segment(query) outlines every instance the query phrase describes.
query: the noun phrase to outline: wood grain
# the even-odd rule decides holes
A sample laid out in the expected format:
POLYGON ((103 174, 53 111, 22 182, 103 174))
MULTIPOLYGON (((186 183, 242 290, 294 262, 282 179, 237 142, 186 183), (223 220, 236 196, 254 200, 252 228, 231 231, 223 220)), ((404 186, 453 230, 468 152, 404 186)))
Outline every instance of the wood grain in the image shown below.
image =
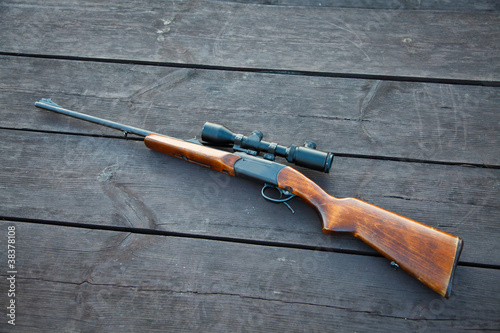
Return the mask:
MULTIPOLYGON (((290 202, 296 214, 291 214, 285 206, 268 203, 260 195, 262 184, 235 178, 152 151, 144 147, 143 142, 120 139, 5 130, 0 130, 0 155, 4 157, 0 166, 1 202, 0 215, 109 226, 141 228, 205 235, 285 243, 346 251, 375 252, 362 242, 350 236, 333 237, 322 233, 320 221, 315 211, 298 199, 290 202)), ((498 205, 500 170, 491 169, 343 158, 336 157, 330 175, 301 169, 327 192, 338 197, 355 197, 463 238, 467 245, 461 259, 468 262, 500 265, 496 254, 499 250, 498 205)))
MULTIPOLYGON (((229 327, 234 331, 281 331, 300 332, 313 330, 320 331, 354 331, 369 326, 380 332, 386 329, 411 330, 462 331, 493 329, 499 326, 499 270, 465 267, 458 267, 454 295, 450 300, 443 299, 400 270, 395 272, 382 258, 285 248, 183 238, 2 221, 0 229, 5 231, 8 225, 16 225, 19 263, 17 281, 19 292, 17 296, 19 317, 15 329, 20 332, 86 331, 123 332, 176 330, 201 331, 219 331, 229 327)), ((0 288, 6 289, 5 273, 1 271, 0 288)), ((0 247, 5 247, 6 237, 0 237, 0 247)), ((11 328, 2 320, 0 330, 11 328)), ((5 252, 1 252, 0 259, 5 262, 5 252)))
MULTIPOLYGON (((108 0, 58 1, 9 0, 0 2, 0 223, 0 229, 16 225, 19 300, 17 332, 257 331, 288 332, 319 331, 498 331, 499 305, 500 230, 498 226, 500 188, 499 37, 498 3, 494 1, 330 1, 312 2, 303 0, 201 1, 108 0), (198 135, 205 120, 220 123, 244 135, 260 129, 267 140, 289 145, 314 140, 320 149, 337 153, 330 175, 298 169, 335 197, 354 197, 463 238, 466 245, 456 270, 452 299, 444 299, 401 270, 396 271, 368 245, 351 236, 333 236, 322 233, 317 213, 302 200, 292 200, 293 215, 286 206, 267 203, 260 195, 261 185, 197 166, 145 148, 141 140, 126 140, 115 131, 36 109, 32 103, 45 96, 70 109, 184 139, 198 135)), ((0 290, 7 290, 5 271, 0 271, 0 290)), ((11 331, 4 320, 0 322, 0 331, 11 331)), ((6 237, 0 237, 0 248, 5 248, 6 237)), ((5 251, 0 251, 0 261, 6 263, 5 251)))
POLYGON ((234 165, 241 157, 234 154, 216 149, 203 146, 177 139, 155 134, 150 134, 144 138, 145 145, 149 148, 167 155, 179 158, 185 161, 209 168, 215 171, 220 172, 226 175, 235 176, 234 165))
POLYGON ((472 2, 465 0, 445 1, 447 0, 416 2, 412 2, 401 0, 373 0, 367 1, 357 0, 322 0, 321 2, 302 0, 214 0, 237 3, 250 3, 266 5, 293 6, 333 7, 346 8, 378 9, 401 10, 432 10, 455 11, 500 11, 500 4, 494 0, 481 0, 472 2))
POLYGON ((348 198, 338 199, 328 194, 315 183, 293 168, 287 167, 280 171, 278 175, 278 186, 300 197, 317 211, 322 221, 324 233, 347 234, 357 237, 403 269, 417 279, 442 296, 449 298, 455 269, 463 246, 463 241, 457 237, 354 198, 348 198))
POLYGON ((498 67, 499 19, 497 13, 475 12, 395 10, 277 6, 196 1, 166 3, 159 7, 154 0, 131 0, 107 5, 97 1, 66 2, 62 4, 58 1, 25 1, 21 3, 12 0, 1 2, 0 30, 4 32, 0 52, 149 61, 182 64, 196 64, 240 68, 320 72, 325 73, 394 76, 413 78, 432 78, 497 82, 500 78, 498 67))
POLYGON ((91 134, 121 135, 116 131, 57 115, 32 107, 36 100, 49 97, 64 107, 182 139, 190 139, 199 134, 205 120, 226 125, 238 133, 248 135, 254 130, 263 131, 265 139, 285 145, 300 144, 306 140, 316 141, 319 149, 340 154, 354 154, 446 162, 500 165, 500 113, 496 111, 500 102, 500 96, 496 88, 439 84, 363 80, 185 69, 39 59, 0 57, 0 103, 9 107, 0 108, 1 127, 10 128, 91 134))

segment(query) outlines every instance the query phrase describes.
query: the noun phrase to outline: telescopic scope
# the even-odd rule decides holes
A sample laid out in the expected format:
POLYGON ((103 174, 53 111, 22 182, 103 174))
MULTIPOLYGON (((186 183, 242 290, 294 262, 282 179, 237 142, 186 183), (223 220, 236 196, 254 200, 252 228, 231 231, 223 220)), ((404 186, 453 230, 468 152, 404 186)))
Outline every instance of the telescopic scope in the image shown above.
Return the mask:
POLYGON ((320 151, 316 149, 316 144, 311 141, 306 141, 303 146, 292 145, 288 147, 269 142, 263 141, 263 133, 259 131, 253 131, 250 136, 245 136, 241 134, 237 134, 233 132, 225 126, 209 122, 206 122, 202 130, 201 139, 207 143, 226 146, 232 146, 235 151, 241 151, 253 155, 257 155, 261 152, 265 153, 263 158, 270 160, 274 160, 276 155, 286 158, 288 162, 304 167, 328 173, 332 167, 333 153, 320 151))

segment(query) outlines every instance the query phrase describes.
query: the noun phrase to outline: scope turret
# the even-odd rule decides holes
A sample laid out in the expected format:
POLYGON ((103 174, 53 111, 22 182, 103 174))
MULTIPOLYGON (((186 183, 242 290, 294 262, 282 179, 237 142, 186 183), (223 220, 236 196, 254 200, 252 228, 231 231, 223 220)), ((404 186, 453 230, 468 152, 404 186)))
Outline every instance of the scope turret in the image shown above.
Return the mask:
POLYGON ((233 132, 225 126, 209 122, 206 122, 202 130, 201 139, 210 144, 214 144, 226 146, 232 146, 235 151, 241 151, 253 155, 257 155, 261 152, 265 153, 263 158, 270 160, 274 160, 276 155, 286 158, 288 162, 301 166, 328 173, 332 166, 333 157, 333 153, 329 152, 323 152, 316 149, 316 144, 311 141, 306 141, 303 146, 292 145, 288 147, 283 146, 273 143, 262 141, 264 135, 259 131, 255 131, 249 136, 240 135, 233 132))

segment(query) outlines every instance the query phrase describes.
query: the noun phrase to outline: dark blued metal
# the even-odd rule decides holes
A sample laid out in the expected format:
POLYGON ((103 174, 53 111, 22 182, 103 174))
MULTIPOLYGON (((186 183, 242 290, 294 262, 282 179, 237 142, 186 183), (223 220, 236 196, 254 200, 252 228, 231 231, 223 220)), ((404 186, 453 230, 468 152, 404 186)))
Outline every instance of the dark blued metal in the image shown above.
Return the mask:
POLYGON ((261 196, 262 194, 263 198, 271 202, 276 203, 282 203, 288 207, 292 213, 294 215, 294 211, 288 203, 291 200, 297 195, 293 194, 286 190, 284 190, 274 185, 271 185, 266 183, 263 187, 261 191, 261 196), (265 190, 269 188, 277 190, 281 197, 277 198, 272 198, 265 194, 265 190))
POLYGON ((278 175, 281 170, 286 167, 285 165, 249 155, 245 153, 239 152, 234 153, 242 158, 235 162, 234 167, 235 175, 259 181, 276 186, 278 185, 277 178, 278 175))
POLYGON ((232 146, 235 151, 240 151, 255 156, 260 152, 265 152, 264 158, 273 161, 275 156, 280 156, 286 158, 288 162, 301 166, 327 173, 331 170, 334 155, 330 152, 323 152, 316 149, 316 143, 307 140, 304 146, 291 145, 290 147, 282 146, 274 143, 263 141, 263 134, 259 131, 254 131, 249 137, 234 133, 225 126, 209 122, 206 122, 202 131, 202 140, 210 144, 232 146))
POLYGON ((291 193, 276 186, 265 183, 261 191, 262 196, 267 200, 276 203, 285 203, 293 199, 296 195, 291 193), (280 194, 280 198, 272 198, 265 194, 265 190, 269 188, 274 189, 280 194))
POLYGON ((138 128, 103 119, 63 108, 55 103, 50 99, 44 98, 34 104, 36 105, 34 106, 45 109, 59 113, 76 118, 108 127, 119 130, 127 134, 133 134, 144 137, 150 134, 159 134, 157 133, 138 128))

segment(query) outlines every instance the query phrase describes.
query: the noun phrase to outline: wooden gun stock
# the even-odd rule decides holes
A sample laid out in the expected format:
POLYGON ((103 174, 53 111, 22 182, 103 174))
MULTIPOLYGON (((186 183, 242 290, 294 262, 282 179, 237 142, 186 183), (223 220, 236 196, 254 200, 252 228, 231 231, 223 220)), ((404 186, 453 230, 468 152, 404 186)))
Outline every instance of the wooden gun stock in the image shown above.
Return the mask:
POLYGON ((319 213, 323 223, 323 231, 327 233, 348 233, 362 240, 387 258, 396 262, 401 268, 427 286, 444 297, 450 298, 453 276, 463 245, 462 239, 418 222, 354 198, 339 199, 329 195, 315 183, 293 168, 287 167, 278 174, 278 186, 299 196, 319 213))
POLYGON ((156 134, 150 134, 145 137, 144 140, 146 146, 151 149, 168 155, 182 159, 189 162, 203 166, 228 175, 235 176, 234 167, 235 162, 241 158, 234 154, 192 143, 182 140, 156 134))
MULTIPOLYGON (((439 294, 447 298, 450 296, 454 271, 464 243, 460 238, 354 198, 339 199, 331 196, 310 179, 294 169, 271 161, 265 161, 266 165, 274 166, 277 187, 300 197, 318 212, 322 220, 324 233, 346 233, 357 237, 403 269, 408 273, 439 294)), ((239 175, 237 171, 238 162, 246 157, 160 135, 152 134, 145 137, 145 142, 148 147, 154 150, 231 175, 239 175)), ((245 163, 253 163, 252 159, 245 163)), ((263 177, 269 182, 269 177, 263 177)))

